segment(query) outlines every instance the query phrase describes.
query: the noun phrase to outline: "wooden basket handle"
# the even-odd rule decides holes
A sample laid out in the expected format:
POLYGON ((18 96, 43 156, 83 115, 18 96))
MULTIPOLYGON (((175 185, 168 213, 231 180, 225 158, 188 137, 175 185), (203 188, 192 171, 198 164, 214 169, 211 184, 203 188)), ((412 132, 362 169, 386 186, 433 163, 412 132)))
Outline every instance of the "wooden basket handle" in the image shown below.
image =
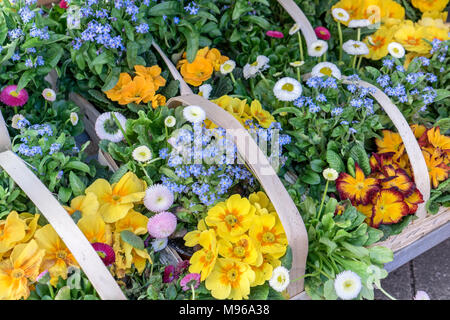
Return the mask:
MULTIPOLYGON (((307 233, 302 218, 293 201, 266 157, 248 132, 230 113, 211 102, 200 96, 193 94, 171 98, 167 104, 170 107, 175 107, 181 104, 202 106, 206 113, 206 117, 217 125, 227 130, 227 135, 231 135, 239 153, 261 184, 276 210, 287 235, 288 242, 292 249, 293 257, 292 268, 290 272, 290 278, 296 279, 304 275, 308 250, 308 240, 307 233)), ((291 297, 296 295, 302 292, 304 288, 304 281, 302 277, 300 280, 291 283, 288 288, 288 292, 291 297)))
POLYGON ((54 197, 45 186, 33 173, 26 165, 23 160, 16 155, 11 150, 10 138, 3 117, 0 111, 0 165, 25 193, 41 212, 54 229, 71 252, 102 299, 107 300, 127 300, 117 283, 92 246, 67 212, 54 197))
MULTIPOLYGON (((405 146, 406 151, 408 155, 414 175, 415 183, 423 197, 424 203, 420 204, 416 213, 419 218, 424 218, 427 214, 426 207, 426 203, 430 198, 431 186, 426 163, 419 145, 409 125, 400 110, 395 106, 387 95, 381 90, 375 86, 365 81, 350 81, 344 77, 344 83, 351 83, 376 90, 372 95, 386 113, 393 123, 401 137, 405 146)), ((314 30, 309 21, 299 7, 291 0, 278 0, 278 1, 299 26, 308 44, 317 40, 314 30)))
POLYGON ((285 10, 293 19, 300 28, 305 39, 308 49, 312 43, 318 40, 315 32, 312 26, 307 18, 303 12, 293 0, 277 0, 285 10))

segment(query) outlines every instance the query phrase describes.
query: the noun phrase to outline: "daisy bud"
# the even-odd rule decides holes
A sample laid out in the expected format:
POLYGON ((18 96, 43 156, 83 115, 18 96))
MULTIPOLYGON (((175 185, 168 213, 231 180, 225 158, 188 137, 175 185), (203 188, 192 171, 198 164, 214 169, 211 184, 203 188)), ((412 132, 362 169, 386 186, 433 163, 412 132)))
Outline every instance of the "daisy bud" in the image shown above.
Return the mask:
POLYGON ((146 146, 140 146, 136 148, 135 148, 132 153, 133 159, 139 162, 143 163, 147 162, 152 159, 152 153, 150 149, 146 146))
POLYGON ((158 239, 162 238, 166 238, 170 236, 175 230, 177 225, 177 219, 175 215, 169 212, 164 211, 155 215, 149 219, 147 226, 148 231, 151 236, 158 239))
POLYGON ((172 116, 167 116, 165 119, 164 123, 166 127, 174 127, 176 124, 176 118, 172 116))
POLYGON ((272 276, 270 280, 269 281, 269 285, 275 290, 279 292, 281 292, 285 290, 288 286, 290 282, 289 273, 289 272, 285 267, 281 266, 279 266, 273 270, 272 276))
POLYGON ((74 127, 75 126, 78 124, 79 118, 77 113, 73 112, 70 115, 70 121, 74 127))
POLYGON ((52 102, 56 100, 56 95, 55 91, 49 88, 47 88, 43 90, 42 95, 43 96, 45 100, 52 102))
POLYGON ((359 294, 362 288, 360 276, 353 271, 347 270, 342 272, 337 275, 334 282, 334 286, 336 293, 338 297, 344 300, 350 300, 356 298, 359 294))

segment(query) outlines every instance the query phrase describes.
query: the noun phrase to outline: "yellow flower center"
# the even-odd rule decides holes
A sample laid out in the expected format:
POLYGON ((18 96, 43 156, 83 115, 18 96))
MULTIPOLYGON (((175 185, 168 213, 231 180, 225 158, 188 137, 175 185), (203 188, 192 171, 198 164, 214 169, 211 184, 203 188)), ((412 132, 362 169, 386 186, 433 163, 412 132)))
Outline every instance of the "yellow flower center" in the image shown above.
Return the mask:
POLYGON ((322 50, 322 46, 318 45, 320 46, 316 46, 315 49, 315 51, 320 52, 322 50))
POLYGON ((52 93, 51 92, 47 92, 46 95, 46 96, 50 98, 51 96, 52 98, 52 93))
POLYGON ((332 74, 332 72, 331 68, 327 67, 324 67, 320 69, 320 73, 325 74, 323 75, 331 76, 332 74))
POLYGON ((214 257, 214 255, 212 251, 209 251, 207 252, 205 257, 207 261, 211 261, 214 257))
POLYGON ((355 47, 353 48, 360 48, 360 46, 361 45, 357 44, 352 45, 355 47))
POLYGON ((279 275, 277 279, 277 281, 281 284, 283 284, 285 281, 285 277, 283 275, 279 275))
POLYGON ((399 53, 399 49, 395 47, 394 49, 393 47, 393 51, 396 53, 399 53))
POLYGON ((352 287, 353 286, 353 282, 349 280, 345 281, 344 280, 344 285, 343 283, 344 289, 348 289, 352 287))
POLYGON ((114 201, 118 201, 120 198, 120 196, 118 195, 113 195, 112 198, 114 201))
POLYGON ((237 279, 238 275, 238 272, 234 269, 232 269, 227 272, 227 278, 231 281, 229 282, 233 282, 237 279))
POLYGON ((233 251, 235 255, 235 256, 239 257, 243 257, 245 254, 245 249, 242 247, 240 246, 238 246, 234 248, 233 251))
POLYGON ((339 11, 338 16, 342 18, 343 16, 344 18, 344 15, 341 11, 340 13, 339 11))
POLYGON ((290 83, 287 83, 283 85, 282 88, 283 90, 287 91, 292 92, 294 88, 294 85, 290 83))
POLYGON ((356 186, 358 190, 362 190, 364 188, 364 184, 361 182, 359 182, 359 184, 358 182, 356 186))
POLYGON ((257 66, 258 64, 258 63, 256 60, 255 62, 250 65, 253 66, 257 66))
POLYGON ((227 71, 231 69, 233 67, 229 64, 226 64, 222 67, 225 68, 223 69, 227 71))
POLYGON ((18 97, 19 93, 15 91, 11 91, 10 94, 10 95, 14 97, 18 97))
POLYGON ((14 269, 11 274, 12 277, 16 279, 22 278, 25 274, 23 270, 19 268, 20 269, 14 269))
POLYGON ((273 233, 271 232, 266 232, 264 233, 262 238, 264 242, 273 242, 275 241, 275 237, 273 233))
POLYGON ((67 253, 65 251, 61 250, 57 252, 56 257, 59 259, 64 259, 62 260, 66 259, 67 255, 67 253))
POLYGON ((237 223, 238 220, 237 219, 234 215, 230 214, 225 217, 225 221, 228 225, 233 226, 237 223))

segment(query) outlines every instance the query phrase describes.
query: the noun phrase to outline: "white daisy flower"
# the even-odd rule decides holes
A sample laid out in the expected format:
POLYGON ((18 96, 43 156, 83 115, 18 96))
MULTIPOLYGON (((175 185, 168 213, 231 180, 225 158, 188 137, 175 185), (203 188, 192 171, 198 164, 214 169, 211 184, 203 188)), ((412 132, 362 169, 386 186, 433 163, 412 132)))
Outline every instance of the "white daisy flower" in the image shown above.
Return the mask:
POLYGON ((173 116, 167 116, 165 119, 164 123, 166 127, 174 127, 176 124, 176 118, 173 116))
POLYGON ((390 42, 387 48, 389 53, 395 58, 399 58, 397 59, 403 58, 405 54, 405 50, 403 46, 400 43, 396 42, 390 42))
POLYGON ((346 10, 341 8, 335 8, 332 10, 332 14, 335 19, 342 22, 345 22, 349 20, 350 16, 346 10))
POLYGON ((352 40, 347 40, 342 46, 343 50, 348 54, 353 55, 365 55, 369 53, 369 50, 367 46, 364 42, 352 40))
POLYGON ((247 79, 255 77, 258 73, 265 70, 270 67, 269 66, 269 58, 263 55, 259 55, 256 60, 256 61, 251 64, 248 63, 244 66, 243 71, 244 78, 247 79))
POLYGON ((21 129, 18 127, 18 123, 20 120, 24 120, 26 118, 21 114, 15 114, 12 118, 11 122, 11 126, 15 129, 21 129))
POLYGON ((293 61, 295 62, 290 62, 290 66, 295 67, 302 67, 300 66, 304 65, 304 61, 293 61))
POLYGON ((206 118, 206 114, 204 110, 199 106, 191 105, 192 106, 188 106, 183 109, 183 115, 185 119, 192 123, 202 122, 206 118))
POLYGON ((289 31, 289 35, 292 35, 296 33, 300 30, 300 26, 299 25, 295 23, 290 29, 289 31))
POLYGON ((329 168, 328 168, 324 170, 323 173, 324 178, 329 181, 335 181, 338 177, 339 174, 338 173, 335 169, 329 168))
POLYGON ((356 298, 360 292, 362 287, 361 282, 359 275, 352 271, 348 270, 342 272, 337 275, 334 282, 334 286, 336 293, 338 297, 344 300, 350 300, 356 298))
POLYGON ((79 118, 77 113, 73 112, 70 115, 70 121, 74 127, 75 126, 78 124, 79 118))
POLYGON ((269 285, 275 290, 279 292, 281 292, 285 290, 288 286, 290 282, 289 273, 289 272, 285 267, 281 266, 279 266, 273 270, 271 279, 269 281, 269 285))
POLYGON ((103 140, 108 140, 112 142, 120 142, 124 137, 122 132, 116 123, 112 115, 113 114, 115 115, 121 127, 125 132, 126 124, 126 118, 121 114, 117 112, 111 113, 113 112, 107 112, 100 115, 97 119, 95 125, 95 130, 99 138, 103 140))
POLYGON ((351 20, 348 25, 349 28, 362 28, 367 27, 372 24, 371 23, 368 19, 353 19, 355 20, 351 20))
POLYGON ((212 87, 210 84, 204 84, 199 87, 199 95, 203 97, 208 100, 212 91, 213 88, 212 87))
POLYGON ((227 60, 227 61, 223 63, 220 67, 220 72, 224 75, 231 73, 235 68, 236 64, 235 61, 231 60, 227 60))
POLYGON ((318 40, 310 44, 308 47, 308 55, 314 57, 319 57, 323 55, 328 49, 328 45, 326 41, 320 40, 318 40))
POLYGON ((273 90, 274 94, 278 100, 283 101, 293 101, 300 97, 302 92, 302 87, 300 83, 296 79, 289 77, 284 77, 277 81, 274 86, 273 90))
POLYGON ((168 238, 157 238, 159 239, 154 239, 151 243, 152 249, 153 247, 154 252, 157 252, 162 250, 167 247, 168 242, 168 238))
POLYGON ((417 290, 415 297, 414 295, 414 300, 430 300, 430 298, 428 294, 424 291, 419 290, 418 292, 417 290))
POLYGON ((144 199, 144 204, 147 209, 153 212, 161 212, 169 209, 173 203, 174 199, 173 193, 164 185, 160 184, 156 184, 149 187, 146 192, 144 199))
POLYGON ((341 79, 341 73, 339 69, 335 64, 328 62, 321 62, 314 67, 311 72, 312 76, 317 77, 328 76, 332 76, 338 79, 341 79))
POLYGON ((133 150, 132 155, 134 159, 135 160, 139 162, 144 163, 152 159, 152 153, 150 149, 146 146, 141 146, 137 147, 133 150))
POLYGON ((43 96, 45 100, 52 102, 56 100, 56 95, 55 91, 49 88, 47 88, 43 90, 42 95, 43 96))

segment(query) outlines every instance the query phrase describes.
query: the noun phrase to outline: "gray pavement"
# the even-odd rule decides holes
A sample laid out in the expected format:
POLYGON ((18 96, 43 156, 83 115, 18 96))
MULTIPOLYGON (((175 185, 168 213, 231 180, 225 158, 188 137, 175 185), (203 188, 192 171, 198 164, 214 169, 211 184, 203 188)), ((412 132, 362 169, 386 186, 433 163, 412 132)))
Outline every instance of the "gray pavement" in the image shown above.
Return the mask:
MULTIPOLYGON (((431 300, 450 300, 450 239, 439 244, 407 263, 395 270, 389 273, 388 277, 382 280, 381 284, 384 290, 394 297, 400 300, 411 300, 417 291, 420 290, 427 292, 431 300)), ((378 290, 375 291, 375 300, 389 300, 386 296, 378 290)))

